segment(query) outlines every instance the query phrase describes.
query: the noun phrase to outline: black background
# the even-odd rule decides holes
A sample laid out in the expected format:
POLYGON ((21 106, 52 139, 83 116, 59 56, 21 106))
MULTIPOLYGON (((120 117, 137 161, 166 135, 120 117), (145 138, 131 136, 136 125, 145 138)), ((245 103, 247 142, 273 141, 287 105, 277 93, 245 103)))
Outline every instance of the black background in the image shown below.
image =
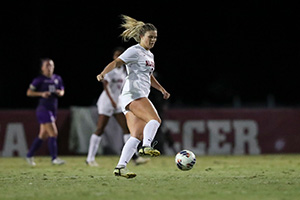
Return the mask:
POLYGON ((246 1, 238 2, 211 1, 205 3, 197 1, 162 1, 158 2, 152 1, 79 1, 10 1, 1 7, 1 44, 0 108, 5 109, 34 108, 37 102, 31 98, 26 97, 26 91, 31 81, 39 72, 39 57, 51 57, 55 63, 55 73, 61 75, 65 83, 66 94, 60 101, 60 107, 66 108, 72 105, 88 106, 94 104, 102 90, 102 85, 96 81, 96 76, 112 60, 112 49, 117 46, 128 47, 135 44, 134 40, 125 44, 118 35, 123 31, 120 27, 120 14, 125 14, 142 21, 152 23, 158 28, 158 40, 152 51, 155 56, 157 78, 160 82, 171 94, 170 105, 174 107, 233 107, 233 99, 239 98, 243 107, 266 107, 268 97, 275 98, 275 106, 296 107, 300 105, 299 85, 299 62, 300 56, 299 41, 300 25, 299 21, 300 13, 296 4, 280 1, 246 1))

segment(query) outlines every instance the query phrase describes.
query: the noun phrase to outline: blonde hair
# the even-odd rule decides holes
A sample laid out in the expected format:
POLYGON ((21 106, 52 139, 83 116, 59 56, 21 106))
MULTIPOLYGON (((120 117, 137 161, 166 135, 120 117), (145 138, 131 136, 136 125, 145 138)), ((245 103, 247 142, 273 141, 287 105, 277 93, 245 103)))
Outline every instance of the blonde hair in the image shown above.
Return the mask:
POLYGON ((150 30, 157 31, 156 27, 152 24, 148 23, 145 23, 141 21, 138 21, 135 19, 125 15, 121 15, 123 22, 121 25, 121 27, 125 28, 125 31, 120 35, 124 41, 127 41, 131 39, 132 37, 136 42, 140 42, 140 36, 142 36, 148 31, 152 31, 150 30))

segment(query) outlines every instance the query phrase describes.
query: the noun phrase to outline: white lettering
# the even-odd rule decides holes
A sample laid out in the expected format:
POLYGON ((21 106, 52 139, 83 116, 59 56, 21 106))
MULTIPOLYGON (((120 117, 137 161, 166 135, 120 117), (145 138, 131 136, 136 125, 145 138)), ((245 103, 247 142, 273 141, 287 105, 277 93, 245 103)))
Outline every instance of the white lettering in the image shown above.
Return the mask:
POLYGON ((260 149, 258 143, 257 137, 258 133, 258 126, 256 122, 252 120, 234 120, 233 122, 233 126, 235 133, 235 143, 234 154, 245 154, 246 144, 248 144, 248 148, 249 154, 260 154, 260 149))
POLYGON ((189 120, 191 121, 186 121, 183 126, 182 140, 183 142, 183 149, 188 149, 192 151, 196 154, 199 155, 203 155, 205 154, 205 150, 206 144, 203 142, 197 142, 196 145, 196 149, 193 144, 194 142, 194 132, 195 130, 197 134, 203 134, 205 131, 204 121, 200 120, 189 120))
POLYGON ((27 150, 27 143, 26 143, 24 127, 23 127, 22 123, 9 123, 7 126, 6 132, 4 140, 4 145, 3 149, 2 156, 7 157, 13 156, 15 151, 16 152, 17 152, 19 156, 26 156, 27 150))
POLYGON ((227 142, 225 142, 226 138, 226 134, 228 134, 231 130, 230 121, 228 120, 211 120, 207 122, 207 124, 209 132, 209 145, 208 154, 230 154, 231 148, 231 144, 227 142))
MULTIPOLYGON (((179 135, 180 133, 180 125, 179 121, 175 120, 165 120, 162 127, 162 130, 165 134, 168 130, 172 132, 172 135, 179 135)), ((164 150, 166 155, 173 155, 177 153, 177 152, 181 150, 180 147, 180 142, 176 141, 178 142, 174 142, 173 146, 169 146, 168 142, 164 142, 164 150)))

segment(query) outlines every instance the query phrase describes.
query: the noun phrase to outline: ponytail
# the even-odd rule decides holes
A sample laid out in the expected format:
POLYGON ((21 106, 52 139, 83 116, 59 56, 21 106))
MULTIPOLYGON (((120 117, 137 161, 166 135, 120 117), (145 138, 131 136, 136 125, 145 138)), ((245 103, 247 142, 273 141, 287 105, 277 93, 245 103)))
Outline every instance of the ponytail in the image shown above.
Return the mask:
POLYGON ((140 42, 140 36, 143 36, 147 31, 151 31, 151 30, 155 31, 157 30, 155 26, 153 24, 147 23, 145 24, 144 22, 140 21, 138 21, 135 19, 125 15, 121 15, 123 22, 121 25, 121 27, 125 28, 125 31, 120 35, 124 41, 127 41, 131 39, 132 37, 136 42, 140 42))

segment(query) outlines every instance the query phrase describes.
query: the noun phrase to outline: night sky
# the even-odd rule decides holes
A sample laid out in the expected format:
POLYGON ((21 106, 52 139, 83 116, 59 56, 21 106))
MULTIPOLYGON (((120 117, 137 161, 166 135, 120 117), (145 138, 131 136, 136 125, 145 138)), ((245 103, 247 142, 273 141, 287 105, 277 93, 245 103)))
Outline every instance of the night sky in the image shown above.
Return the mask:
POLYGON ((118 35, 124 30, 120 28, 120 14, 125 14, 142 21, 152 23, 158 28, 158 40, 152 51, 155 57, 157 80, 172 94, 168 104, 172 107, 232 107, 233 99, 239 98, 243 107, 266 107, 267 98, 274 98, 276 107, 299 107, 300 103, 299 77, 300 51, 299 45, 300 27, 300 13, 298 7, 290 3, 251 1, 244 1, 237 3, 219 2, 203 3, 195 1, 196 5, 186 1, 163 1, 159 3, 150 1, 145 3, 129 1, 101 1, 97 3, 90 1, 16 1, 0 7, 1 33, 0 46, 0 109, 10 109, 33 108, 37 105, 37 100, 26 97, 26 91, 31 81, 39 72, 39 57, 51 57, 55 63, 55 73, 61 75, 65 84, 66 94, 60 101, 60 108, 67 108, 73 105, 82 106, 94 105, 103 88, 101 83, 97 82, 96 76, 112 60, 112 49, 117 46, 128 47, 135 44, 134 40, 125 44, 118 35))

